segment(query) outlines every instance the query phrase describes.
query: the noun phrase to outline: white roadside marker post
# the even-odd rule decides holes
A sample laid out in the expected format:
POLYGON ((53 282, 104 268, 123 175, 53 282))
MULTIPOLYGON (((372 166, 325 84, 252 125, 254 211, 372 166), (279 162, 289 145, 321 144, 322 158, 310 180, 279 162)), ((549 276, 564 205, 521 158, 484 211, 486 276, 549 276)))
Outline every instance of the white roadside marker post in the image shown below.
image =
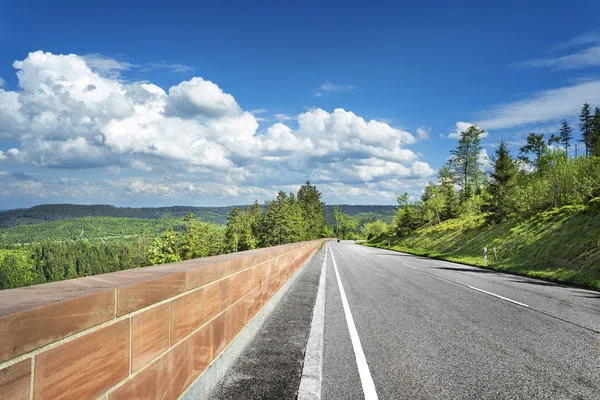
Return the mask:
POLYGON ((496 248, 495 245, 493 249, 494 251, 494 259, 497 263, 497 255, 496 248))
POLYGON ((484 247, 484 265, 487 265, 487 247, 484 247))

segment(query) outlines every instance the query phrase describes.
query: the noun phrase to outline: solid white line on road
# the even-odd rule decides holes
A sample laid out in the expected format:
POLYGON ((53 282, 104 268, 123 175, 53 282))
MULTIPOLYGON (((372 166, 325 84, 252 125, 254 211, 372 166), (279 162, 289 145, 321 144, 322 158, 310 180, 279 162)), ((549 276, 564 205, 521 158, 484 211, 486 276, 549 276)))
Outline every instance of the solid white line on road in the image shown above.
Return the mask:
POLYGON ((324 324, 325 312, 325 298, 326 274, 328 246, 326 244, 325 249, 325 255, 322 266, 318 290, 314 308, 310 334, 307 344, 302 375, 298 392, 297 399, 302 400, 317 400, 321 399, 323 352, 324 324))
POLYGON ((365 400, 377 400, 378 398, 373 379, 370 373, 358 334, 349 306, 348 302, 340 277, 333 253, 331 252, 332 261, 340 292, 344 311, 355 355, 362 386, 365 398, 365 400))
POLYGON ((472 286, 468 286, 469 288, 486 294, 503 300, 516 304, 523 307, 529 308, 529 305, 501 296, 484 290, 472 286))

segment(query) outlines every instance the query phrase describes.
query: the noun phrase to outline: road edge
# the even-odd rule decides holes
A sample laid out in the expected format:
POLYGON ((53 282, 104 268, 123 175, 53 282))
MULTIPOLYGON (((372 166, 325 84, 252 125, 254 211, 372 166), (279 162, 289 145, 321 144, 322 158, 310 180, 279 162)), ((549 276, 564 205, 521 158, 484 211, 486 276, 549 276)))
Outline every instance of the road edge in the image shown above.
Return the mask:
POLYGON ((322 370, 323 360, 324 334, 326 274, 328 250, 329 246, 325 245, 325 254, 322 266, 317 295, 313 312, 313 318, 311 324, 311 329, 307 343, 302 374, 297 399, 304 400, 321 399, 322 370))

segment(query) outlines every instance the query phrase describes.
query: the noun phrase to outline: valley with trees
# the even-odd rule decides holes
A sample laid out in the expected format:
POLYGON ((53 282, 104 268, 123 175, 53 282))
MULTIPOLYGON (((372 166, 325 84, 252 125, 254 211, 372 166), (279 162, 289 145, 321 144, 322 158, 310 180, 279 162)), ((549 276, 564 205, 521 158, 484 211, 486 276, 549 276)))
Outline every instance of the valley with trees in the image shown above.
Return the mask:
POLYGON ((437 182, 429 182, 420 199, 412 202, 407 193, 398 196, 398 212, 393 222, 379 235, 371 238, 369 245, 397 250, 519 274, 600 289, 600 110, 597 106, 592 114, 590 105, 585 103, 580 112, 578 135, 565 119, 558 132, 548 136, 543 133, 530 133, 517 154, 511 154, 509 143, 502 139, 495 146, 494 154, 487 160, 482 157, 484 131, 474 125, 461 133, 458 145, 451 153, 444 167, 439 170, 437 182), (488 260, 484 261, 484 248, 488 249, 488 260))
POLYGON ((0 290, 167 263, 184 260, 326 237, 333 237, 337 232, 344 238, 365 238, 383 232, 382 228, 394 219, 395 206, 344 205, 326 206, 316 186, 307 181, 296 193, 279 192, 273 200, 247 206, 213 207, 122 208, 104 205, 42 205, 23 210, 10 210, 0 214, 0 290))

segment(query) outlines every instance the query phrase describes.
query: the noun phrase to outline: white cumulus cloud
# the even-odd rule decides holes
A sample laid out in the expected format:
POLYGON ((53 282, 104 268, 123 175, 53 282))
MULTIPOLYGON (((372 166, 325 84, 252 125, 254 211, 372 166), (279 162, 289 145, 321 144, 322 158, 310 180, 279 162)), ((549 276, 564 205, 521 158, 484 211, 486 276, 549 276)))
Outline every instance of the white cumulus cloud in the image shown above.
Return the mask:
MULTIPOLYGON (((289 187, 308 178, 317 182, 330 182, 332 190, 342 187, 351 190, 356 185, 369 184, 368 190, 361 186, 360 195, 389 193, 386 182, 402 180, 416 186, 418 180, 435 172, 408 147, 417 141, 414 135, 380 120, 367 120, 351 111, 340 108, 329 111, 319 108, 308 109, 298 115, 276 114, 278 122, 259 132, 257 115, 266 110, 244 111, 232 94, 227 93, 214 82, 198 77, 182 81, 166 90, 149 82, 129 82, 120 78, 119 72, 131 68, 131 64, 96 55, 80 56, 74 54, 60 55, 37 51, 31 53, 23 60, 14 62, 20 87, 13 91, 0 89, 0 138, 19 143, 14 148, 0 152, 0 161, 17 165, 24 164, 67 169, 92 168, 101 173, 130 169, 141 176, 112 182, 105 194, 131 194, 165 196, 270 196, 274 188, 289 187), (160 170, 176 173, 163 179, 146 179, 144 174, 156 175, 160 170), (286 125, 287 121, 294 121, 294 127, 286 125)), ((36 182, 47 186, 38 193, 50 196, 74 196, 71 185, 60 181, 36 182)), ((31 190, 31 184, 10 187, 23 195, 31 190)), ((100 185, 88 184, 85 192, 94 194, 100 185)), ((323 90, 348 90, 329 83, 323 90)), ((424 139, 424 133, 417 130, 418 137, 424 139)))

